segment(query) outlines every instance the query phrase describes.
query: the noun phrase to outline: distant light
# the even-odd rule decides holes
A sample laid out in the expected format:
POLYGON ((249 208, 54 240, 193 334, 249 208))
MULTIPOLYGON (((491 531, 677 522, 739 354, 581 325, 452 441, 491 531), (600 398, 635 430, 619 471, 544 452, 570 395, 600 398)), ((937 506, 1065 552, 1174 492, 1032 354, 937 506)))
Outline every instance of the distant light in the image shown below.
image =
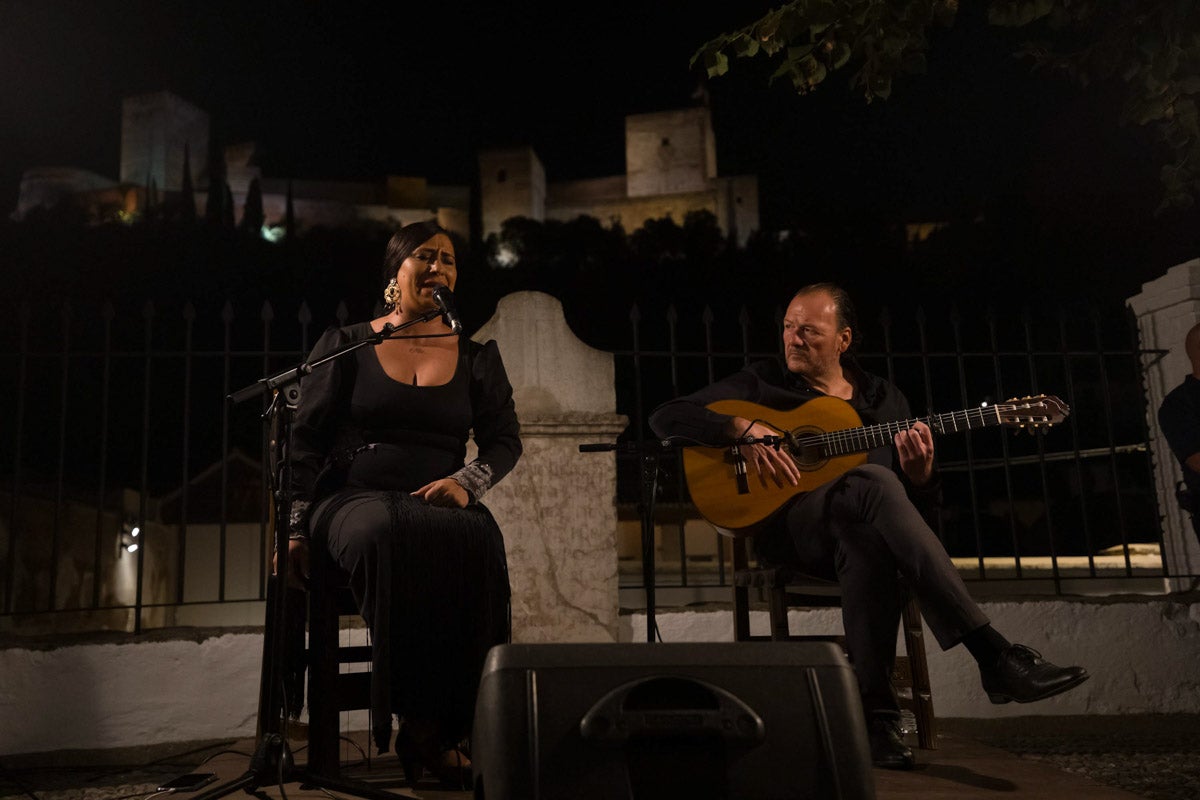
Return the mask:
POLYGON ((986 400, 981 403, 981 407, 986 408, 989 404, 986 400))
POLYGON ((118 557, 123 552, 133 553, 137 551, 139 547, 138 540, 140 533, 140 527, 133 516, 129 516, 122 525, 118 537, 118 557))
POLYGON ((494 261, 495 266, 502 268, 510 268, 516 265, 519 260, 519 255, 510 245, 502 244, 498 246, 494 261))
POLYGON ((285 226, 272 226, 264 224, 261 228, 260 233, 263 239, 271 243, 277 243, 283 240, 286 235, 286 230, 285 226))

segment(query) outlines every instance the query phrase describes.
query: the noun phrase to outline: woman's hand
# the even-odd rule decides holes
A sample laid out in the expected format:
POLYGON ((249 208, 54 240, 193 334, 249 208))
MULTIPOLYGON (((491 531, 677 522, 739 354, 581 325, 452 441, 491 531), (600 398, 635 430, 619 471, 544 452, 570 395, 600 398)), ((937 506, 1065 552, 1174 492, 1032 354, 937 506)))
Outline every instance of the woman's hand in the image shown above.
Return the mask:
MULTIPOLYGON (((310 572, 309 552, 307 539, 290 539, 288 552, 289 578, 288 582, 291 587, 305 589, 310 572)), ((277 556, 273 553, 272 562, 272 574, 277 574, 277 556)))
POLYGON ((455 480, 451 478, 445 478, 431 482, 411 493, 413 496, 421 498, 431 505, 444 507, 465 508, 469 501, 469 496, 466 490, 455 480))

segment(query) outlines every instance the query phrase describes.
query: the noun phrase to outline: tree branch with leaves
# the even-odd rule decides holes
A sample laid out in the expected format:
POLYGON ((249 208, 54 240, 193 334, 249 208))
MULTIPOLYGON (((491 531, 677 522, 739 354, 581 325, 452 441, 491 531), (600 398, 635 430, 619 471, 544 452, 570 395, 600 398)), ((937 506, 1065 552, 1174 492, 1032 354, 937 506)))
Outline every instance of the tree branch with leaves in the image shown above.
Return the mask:
MULTIPOLYGON (((1036 70, 1066 78, 1082 88, 1106 80, 1121 85, 1123 123, 1151 127, 1164 148, 1160 173, 1164 194, 1158 211, 1192 205, 1200 191, 1200 131, 1196 101, 1200 90, 1200 0, 992 0, 988 8, 988 22, 999 27, 1026 29, 1030 35, 1014 54, 1036 70)), ((952 27, 958 12, 958 0, 791 0, 739 30, 721 34, 698 47, 690 65, 702 67, 711 79, 727 73, 734 58, 766 57, 776 64, 769 81, 787 81, 798 94, 809 94, 837 70, 850 71, 849 85, 869 102, 890 97, 897 77, 925 72, 930 30, 935 26, 952 27)))

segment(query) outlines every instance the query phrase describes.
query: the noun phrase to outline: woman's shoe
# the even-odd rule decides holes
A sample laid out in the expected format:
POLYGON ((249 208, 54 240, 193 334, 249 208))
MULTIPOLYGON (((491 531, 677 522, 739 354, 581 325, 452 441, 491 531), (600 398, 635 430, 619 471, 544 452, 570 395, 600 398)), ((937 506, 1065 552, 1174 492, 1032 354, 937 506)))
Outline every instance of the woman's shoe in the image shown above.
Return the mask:
POLYGON ((470 790, 472 783, 472 765, 461 744, 441 751, 434 758, 432 762, 426 761, 424 765, 427 770, 433 774, 444 788, 465 791, 470 790))
POLYGON ((471 763, 462 744, 443 750, 439 737, 431 735, 422 735, 424 731, 413 732, 413 726, 402 725, 396 736, 395 749, 410 788, 415 788, 427 771, 445 788, 467 791, 470 787, 472 779, 471 763))
POLYGON ((423 765, 422 746, 413 736, 408 727, 402 725, 396 736, 395 743, 395 750, 402 767, 406 781, 409 787, 414 789, 423 776, 423 765))

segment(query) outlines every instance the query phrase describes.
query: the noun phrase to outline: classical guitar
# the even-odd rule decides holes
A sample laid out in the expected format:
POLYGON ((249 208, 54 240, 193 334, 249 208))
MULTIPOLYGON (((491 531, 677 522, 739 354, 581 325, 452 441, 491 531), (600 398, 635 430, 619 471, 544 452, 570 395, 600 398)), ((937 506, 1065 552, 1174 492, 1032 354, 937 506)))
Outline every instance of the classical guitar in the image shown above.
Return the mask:
POLYGON ((701 515, 727 536, 749 536, 790 498, 811 490, 866 462, 868 450, 892 444, 895 433, 912 427, 918 421, 926 423, 935 434, 946 434, 1002 425, 1031 431, 1059 423, 1069 414, 1069 407, 1055 396, 1037 395, 974 408, 864 427, 857 413, 845 400, 821 396, 787 412, 746 401, 724 400, 707 405, 714 412, 763 422, 781 432, 777 446, 791 456, 803 474, 799 487, 786 483, 780 488, 769 478, 765 487, 756 475, 748 473, 747 464, 737 445, 722 447, 687 447, 683 449, 684 474, 691 498, 701 515))

